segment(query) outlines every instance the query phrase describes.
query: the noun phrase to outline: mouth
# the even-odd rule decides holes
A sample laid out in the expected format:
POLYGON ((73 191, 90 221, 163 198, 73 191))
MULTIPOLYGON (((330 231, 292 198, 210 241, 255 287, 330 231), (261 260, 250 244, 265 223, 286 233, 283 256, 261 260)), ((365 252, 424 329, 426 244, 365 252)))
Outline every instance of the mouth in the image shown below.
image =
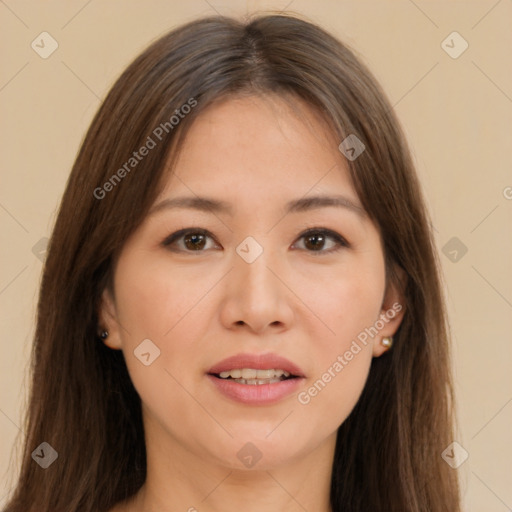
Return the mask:
POLYGON ((253 405, 266 405, 280 401, 295 392, 305 377, 303 372, 297 365, 282 357, 272 354, 255 355, 251 354, 239 354, 218 363, 207 372, 208 377, 218 391, 224 396, 241 403, 253 405))

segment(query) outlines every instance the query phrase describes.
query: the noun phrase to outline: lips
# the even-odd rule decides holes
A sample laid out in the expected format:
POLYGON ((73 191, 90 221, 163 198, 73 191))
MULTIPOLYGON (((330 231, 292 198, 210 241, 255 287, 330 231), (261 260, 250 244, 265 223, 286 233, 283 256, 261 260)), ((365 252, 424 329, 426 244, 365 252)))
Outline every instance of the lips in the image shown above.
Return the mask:
POLYGON ((305 377, 301 368, 287 359, 275 354, 239 354, 223 360, 213 366, 207 373, 207 377, 214 386, 223 396, 240 403, 251 405, 269 405, 280 401, 297 392, 305 377))

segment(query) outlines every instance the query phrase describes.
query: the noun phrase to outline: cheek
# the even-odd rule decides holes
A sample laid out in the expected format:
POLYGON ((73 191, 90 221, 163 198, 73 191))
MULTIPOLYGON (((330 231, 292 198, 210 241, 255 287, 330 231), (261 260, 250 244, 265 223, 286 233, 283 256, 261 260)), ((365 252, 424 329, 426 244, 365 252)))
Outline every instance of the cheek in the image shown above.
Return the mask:
POLYGON ((211 281, 215 282, 215 276, 211 275, 191 281, 190 275, 175 268, 171 269, 165 258, 143 261, 144 253, 139 254, 132 252, 129 258, 121 259, 118 263, 115 275, 121 277, 115 281, 116 297, 116 308, 125 360, 133 383, 149 411, 161 409, 188 411, 190 399, 179 384, 188 378, 187 370, 201 351, 199 346, 206 333, 206 324, 200 320, 207 317, 208 300, 201 300, 212 286, 211 281), (145 343, 148 348, 143 351, 139 349, 143 340, 149 339, 153 345, 145 343), (136 357, 140 355, 150 352, 149 357, 136 357), (144 359, 149 359, 150 364, 144 365, 144 359))
POLYGON ((372 339, 365 331, 374 325, 379 316, 385 284, 385 277, 383 260, 375 259, 365 265, 345 271, 340 271, 338 275, 322 282, 324 286, 315 288, 318 292, 308 296, 325 325, 315 320, 310 337, 316 341, 311 347, 315 368, 306 390, 298 397, 298 401, 312 416, 325 418, 325 422, 322 427, 328 431, 336 428, 346 419, 357 402, 364 387, 372 360, 372 339))
POLYGON ((358 264, 344 266, 335 272, 324 275, 316 275, 317 283, 313 287, 310 282, 304 281, 302 288, 302 295, 306 297, 310 308, 317 318, 315 322, 310 323, 311 329, 315 329, 316 346, 321 354, 321 358, 325 364, 333 355, 348 349, 354 339, 367 328, 373 325, 379 317, 385 286, 385 273, 383 259, 374 257, 369 261, 358 264))
MULTIPOLYGON (((199 308, 192 307, 199 300, 197 296, 201 291, 191 286, 175 271, 171 273, 165 264, 138 265, 121 261, 117 271, 124 278, 119 280, 116 290, 117 296, 116 308, 119 322, 124 326, 121 330, 122 348, 131 380, 142 401, 146 420, 176 437, 180 437, 180 432, 169 427, 176 424, 176 414, 179 410, 180 423, 186 425, 194 425, 203 412, 185 391, 188 387, 186 370, 197 357, 198 347, 193 341, 202 338, 201 327, 196 315, 199 308), (152 344, 143 352, 139 349, 142 341, 150 339, 152 344), (149 352, 149 358, 142 355, 149 352)), ((180 440, 184 442, 186 435, 180 440)))
POLYGON ((348 344, 367 328, 373 325, 378 318, 380 312, 382 299, 384 290, 384 282, 377 276, 371 279, 361 279, 356 275, 337 285, 336 295, 332 296, 331 315, 333 319, 333 329, 339 342, 339 349, 348 348, 348 344))
POLYGON ((202 299, 211 287, 214 280, 212 275, 206 276, 202 279, 191 279, 190 273, 184 272, 177 268, 172 267, 165 258, 150 258, 144 262, 142 257, 119 262, 115 275, 124 276, 116 283, 117 309, 118 318, 125 328, 123 335, 123 341, 135 342, 140 339, 149 338, 167 344, 172 335, 180 326, 183 320, 187 319, 191 311, 197 309, 202 299))

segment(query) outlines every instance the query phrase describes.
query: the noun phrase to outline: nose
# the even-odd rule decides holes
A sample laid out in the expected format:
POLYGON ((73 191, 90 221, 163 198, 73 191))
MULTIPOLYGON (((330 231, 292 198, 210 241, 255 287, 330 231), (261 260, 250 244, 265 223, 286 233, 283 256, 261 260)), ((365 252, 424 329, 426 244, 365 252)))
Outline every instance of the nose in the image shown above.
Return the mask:
POLYGON ((220 316, 222 324, 230 330, 248 330, 254 333, 262 334, 267 331, 275 333, 289 329, 294 317, 291 299, 293 295, 280 278, 279 266, 274 257, 270 258, 266 250, 252 263, 247 262, 236 254, 234 256, 234 267, 229 275, 221 308, 220 316))

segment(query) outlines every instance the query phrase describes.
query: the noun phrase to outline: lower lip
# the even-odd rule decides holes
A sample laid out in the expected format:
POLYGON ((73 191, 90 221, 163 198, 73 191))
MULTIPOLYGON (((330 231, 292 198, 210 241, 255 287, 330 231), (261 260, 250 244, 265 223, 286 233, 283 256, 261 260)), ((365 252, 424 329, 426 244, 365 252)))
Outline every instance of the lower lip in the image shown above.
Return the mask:
POLYGON ((230 379, 224 379, 218 378, 212 375, 206 375, 221 393, 229 398, 241 403, 253 405, 267 405, 278 402, 296 392, 304 378, 293 378, 274 383, 258 385, 250 385, 238 383, 230 379))

